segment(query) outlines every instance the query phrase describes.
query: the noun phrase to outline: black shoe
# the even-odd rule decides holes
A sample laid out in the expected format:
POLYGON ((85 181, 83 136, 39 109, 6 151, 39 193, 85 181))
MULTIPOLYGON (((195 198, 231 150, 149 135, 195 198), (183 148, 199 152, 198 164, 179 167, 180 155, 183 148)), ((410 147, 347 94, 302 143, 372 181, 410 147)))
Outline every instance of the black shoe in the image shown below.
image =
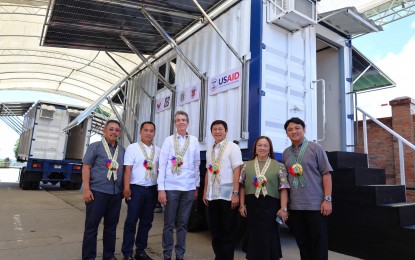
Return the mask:
POLYGON ((143 254, 138 254, 136 253, 134 257, 135 260, 154 260, 144 252, 143 254))
POLYGON ((133 256, 129 256, 125 257, 125 255, 123 259, 126 260, 134 260, 133 256))

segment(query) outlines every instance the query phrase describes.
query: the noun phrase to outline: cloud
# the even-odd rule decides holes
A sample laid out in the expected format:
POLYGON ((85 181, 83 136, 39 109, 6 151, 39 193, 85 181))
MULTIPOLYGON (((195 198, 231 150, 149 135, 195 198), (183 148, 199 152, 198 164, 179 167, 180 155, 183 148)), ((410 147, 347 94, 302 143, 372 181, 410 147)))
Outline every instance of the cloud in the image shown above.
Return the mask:
POLYGON ((412 37, 405 45, 400 53, 389 53, 383 58, 376 61, 376 65, 396 83, 396 87, 394 88, 371 92, 359 95, 358 100, 358 105, 371 114, 377 117, 386 116, 391 116, 390 107, 381 107, 381 104, 389 103, 389 101, 395 98, 403 96, 408 96, 415 99, 415 90, 414 86, 415 82, 414 78, 415 64, 414 58, 415 56, 415 37, 412 37))

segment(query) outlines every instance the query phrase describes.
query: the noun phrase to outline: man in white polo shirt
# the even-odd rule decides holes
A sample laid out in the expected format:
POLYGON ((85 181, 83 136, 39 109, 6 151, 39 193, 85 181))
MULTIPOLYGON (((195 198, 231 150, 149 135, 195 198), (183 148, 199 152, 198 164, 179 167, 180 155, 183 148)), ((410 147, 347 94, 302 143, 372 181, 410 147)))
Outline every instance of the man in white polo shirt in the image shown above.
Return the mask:
POLYGON ((205 184, 203 200, 208 209, 208 213, 210 228, 212 235, 212 246, 217 259, 224 260, 234 260, 234 237, 236 229, 239 198, 239 180, 241 168, 243 164, 241 151, 238 145, 226 139, 228 130, 227 123, 222 120, 217 120, 211 123, 211 133, 215 141, 214 145, 209 148, 206 154, 206 163, 207 171, 205 177, 205 184))
POLYGON ((183 259, 184 257, 186 246, 185 242, 188 222, 192 206, 193 200, 197 198, 197 192, 200 182, 200 153, 199 144, 197 138, 187 133, 187 127, 189 123, 189 119, 187 113, 183 111, 177 111, 174 117, 176 129, 177 130, 175 134, 166 138, 162 146, 160 154, 159 174, 157 183, 159 192, 158 197, 159 202, 164 206, 164 222, 162 243, 164 259, 171 259, 174 244, 173 231, 175 224, 177 229, 175 251, 176 259, 183 259))
POLYGON ((124 226, 124 230, 122 247, 122 251, 125 260, 135 259, 140 260, 151 259, 146 253, 149 229, 151 229, 154 215, 154 209, 157 202, 157 169, 160 149, 152 143, 155 135, 155 127, 154 123, 148 121, 142 123, 140 127, 140 141, 129 145, 126 150, 124 160, 125 169, 124 170, 124 194, 128 207, 128 211, 124 226), (136 247, 136 253, 133 259, 133 253, 134 239, 136 247), (137 221, 140 220, 137 230, 137 221))

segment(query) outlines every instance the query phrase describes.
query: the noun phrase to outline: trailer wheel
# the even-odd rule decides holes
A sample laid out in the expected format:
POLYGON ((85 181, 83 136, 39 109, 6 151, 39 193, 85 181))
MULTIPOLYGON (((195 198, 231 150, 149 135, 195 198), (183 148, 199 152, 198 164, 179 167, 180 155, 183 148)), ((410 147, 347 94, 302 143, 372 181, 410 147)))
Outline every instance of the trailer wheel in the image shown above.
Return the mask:
POLYGON ((41 182, 38 182, 34 181, 36 182, 31 182, 31 188, 32 190, 36 190, 39 189, 40 183, 41 182))
POLYGON ((25 167, 23 167, 20 169, 19 176, 19 187, 22 188, 23 184, 23 179, 22 174, 24 170, 25 172, 25 167))
POLYGON ((19 186, 24 190, 28 190, 32 188, 32 182, 29 181, 25 181, 27 174, 28 174, 25 167, 23 167, 20 174, 19 182, 19 186))

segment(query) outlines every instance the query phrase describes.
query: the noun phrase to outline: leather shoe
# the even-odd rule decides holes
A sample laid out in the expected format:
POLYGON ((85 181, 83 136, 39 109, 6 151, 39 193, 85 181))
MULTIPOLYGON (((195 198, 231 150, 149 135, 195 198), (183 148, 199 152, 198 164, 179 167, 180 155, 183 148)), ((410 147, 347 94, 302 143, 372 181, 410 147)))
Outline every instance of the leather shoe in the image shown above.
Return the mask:
POLYGON ((134 257, 135 260, 153 260, 151 257, 146 254, 146 252, 145 252, 141 254, 137 254, 137 252, 134 257))

